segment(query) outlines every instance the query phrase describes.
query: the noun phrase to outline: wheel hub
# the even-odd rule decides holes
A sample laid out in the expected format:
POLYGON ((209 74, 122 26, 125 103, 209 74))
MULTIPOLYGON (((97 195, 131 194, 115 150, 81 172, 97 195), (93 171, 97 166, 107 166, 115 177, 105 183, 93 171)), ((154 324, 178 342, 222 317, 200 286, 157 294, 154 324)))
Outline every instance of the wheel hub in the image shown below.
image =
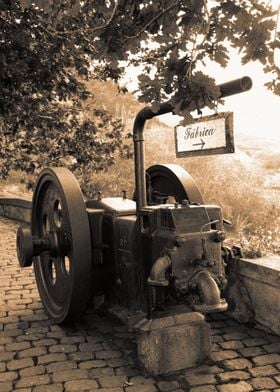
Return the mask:
POLYGON ((17 251, 19 262, 21 267, 26 267, 31 266, 34 257, 39 255, 44 252, 48 252, 52 257, 63 256, 67 255, 67 238, 62 231, 51 231, 41 238, 32 235, 30 228, 26 226, 22 226, 18 228, 17 235, 17 251))

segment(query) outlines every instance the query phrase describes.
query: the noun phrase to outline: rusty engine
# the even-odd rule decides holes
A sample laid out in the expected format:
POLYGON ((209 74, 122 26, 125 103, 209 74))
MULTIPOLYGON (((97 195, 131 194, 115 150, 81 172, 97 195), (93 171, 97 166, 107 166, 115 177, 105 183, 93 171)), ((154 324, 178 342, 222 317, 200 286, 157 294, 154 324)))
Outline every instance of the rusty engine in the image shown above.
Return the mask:
MULTIPOLYGON (((172 164, 155 165, 145 170, 144 159, 144 127, 147 120, 161 114, 172 112, 171 104, 163 103, 155 114, 150 107, 143 108, 136 117, 133 130, 135 171, 135 194, 133 199, 127 198, 125 190, 121 197, 103 197, 100 193, 97 199, 85 199, 73 174, 67 168, 47 168, 42 171, 37 180, 32 202, 31 226, 20 226, 17 235, 17 246, 19 262, 22 267, 28 267, 33 263, 37 285, 42 302, 51 319, 57 323, 77 319, 83 315, 93 297, 103 297, 105 302, 132 311, 147 313, 149 318, 176 304, 184 305, 188 309, 207 313, 227 310, 227 303, 222 294, 226 286, 225 263, 229 257, 233 257, 239 251, 224 247, 224 224, 228 224, 219 206, 205 204, 199 190, 191 177, 182 167, 172 164)), ((221 97, 247 91, 251 86, 251 80, 246 77, 220 85, 221 97)))

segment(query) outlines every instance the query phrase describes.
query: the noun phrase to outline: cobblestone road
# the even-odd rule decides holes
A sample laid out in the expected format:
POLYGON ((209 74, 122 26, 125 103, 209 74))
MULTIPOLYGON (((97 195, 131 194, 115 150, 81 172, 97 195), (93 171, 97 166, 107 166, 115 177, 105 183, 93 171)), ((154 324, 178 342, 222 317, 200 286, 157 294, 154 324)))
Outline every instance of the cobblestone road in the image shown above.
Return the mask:
POLYGON ((69 392, 73 391, 120 392, 188 391, 195 392, 216 391, 223 392, 274 391, 280 392, 280 338, 255 329, 243 326, 228 318, 224 314, 214 315, 211 322, 213 349, 211 361, 195 370, 184 371, 169 377, 151 378, 137 366, 135 338, 134 334, 126 332, 124 327, 107 318, 88 314, 81 322, 69 327, 60 327, 50 323, 42 308, 34 281, 32 269, 21 270, 18 266, 15 249, 15 236, 17 224, 0 217, 0 372, 0 392, 12 391, 21 392, 69 392))

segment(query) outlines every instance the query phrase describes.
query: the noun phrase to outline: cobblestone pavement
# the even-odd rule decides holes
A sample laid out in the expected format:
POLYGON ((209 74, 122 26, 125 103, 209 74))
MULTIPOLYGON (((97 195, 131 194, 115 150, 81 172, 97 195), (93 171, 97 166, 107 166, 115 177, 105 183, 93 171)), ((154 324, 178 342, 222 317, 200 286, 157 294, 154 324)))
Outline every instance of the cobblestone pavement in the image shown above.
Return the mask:
POLYGON ((240 325, 223 314, 214 315, 211 322, 212 332, 213 351, 209 362, 197 368, 166 377, 151 378, 137 365, 135 337, 133 333, 128 333, 123 326, 112 320, 94 315, 86 315, 82 321, 72 326, 64 327, 51 324, 43 310, 34 281, 32 268, 21 270, 18 266, 15 249, 15 234, 17 225, 6 219, 0 218, 0 376, 0 392, 12 391, 21 392, 59 392, 64 391, 129 392, 180 391, 203 392, 208 391, 231 392, 262 391, 280 391, 280 338, 255 329, 240 325))

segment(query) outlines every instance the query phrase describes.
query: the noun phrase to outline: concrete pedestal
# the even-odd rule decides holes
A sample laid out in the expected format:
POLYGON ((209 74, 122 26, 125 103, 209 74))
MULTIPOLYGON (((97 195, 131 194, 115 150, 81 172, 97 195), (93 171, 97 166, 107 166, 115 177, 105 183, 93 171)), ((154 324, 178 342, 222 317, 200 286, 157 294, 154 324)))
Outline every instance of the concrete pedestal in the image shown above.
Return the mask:
POLYGON ((144 319, 137 326, 138 335, 137 339, 138 347, 138 356, 139 360, 149 373, 155 375, 164 374, 196 366, 208 357, 210 353, 210 328, 202 314, 195 312, 188 312, 150 320, 144 319))

